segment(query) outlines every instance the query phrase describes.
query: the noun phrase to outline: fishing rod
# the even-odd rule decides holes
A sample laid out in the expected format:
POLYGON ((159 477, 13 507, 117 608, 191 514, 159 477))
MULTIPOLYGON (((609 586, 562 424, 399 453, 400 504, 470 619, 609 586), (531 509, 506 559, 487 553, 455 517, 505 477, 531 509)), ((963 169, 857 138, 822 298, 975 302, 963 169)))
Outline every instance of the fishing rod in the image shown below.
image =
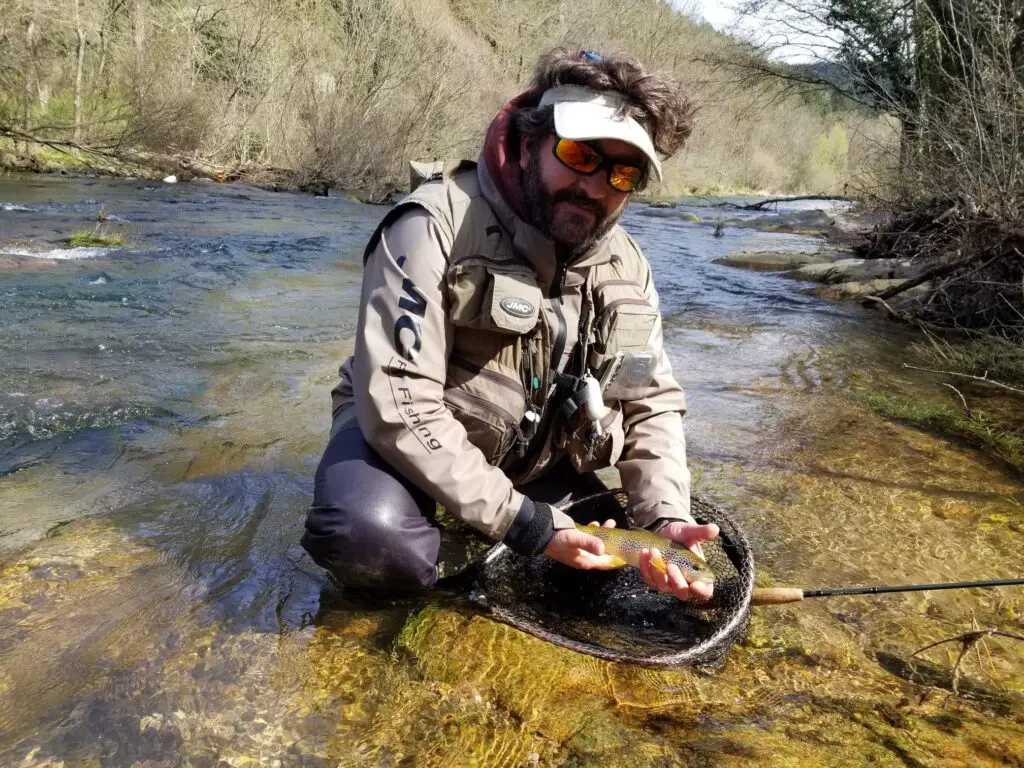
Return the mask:
POLYGON ((1024 585, 1024 578, 981 581, 864 587, 856 587, 806 590, 799 588, 780 587, 776 588, 758 588, 753 591, 751 604, 756 606, 781 604, 797 602, 809 598, 921 591, 974 588, 986 588, 1019 585, 1024 585))

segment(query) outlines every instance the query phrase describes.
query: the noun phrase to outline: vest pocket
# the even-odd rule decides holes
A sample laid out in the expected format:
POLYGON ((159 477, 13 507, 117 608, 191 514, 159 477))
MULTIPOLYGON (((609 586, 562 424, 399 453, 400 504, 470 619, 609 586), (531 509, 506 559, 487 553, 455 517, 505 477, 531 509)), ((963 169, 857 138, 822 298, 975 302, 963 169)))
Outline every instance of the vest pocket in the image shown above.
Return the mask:
POLYGON ((658 316, 657 310, 650 305, 639 286, 629 281, 615 280, 598 286, 595 292, 595 309, 594 338, 588 357, 588 366, 597 378, 601 378, 607 365, 619 353, 642 352, 646 350, 658 316))
POLYGON ((517 419, 508 411, 485 397, 453 387, 446 390, 444 394, 444 401, 459 422, 465 427, 470 442, 481 451, 492 466, 496 466, 510 449, 519 431, 517 419))
POLYGON ((532 330, 537 325, 542 295, 533 272, 518 265, 473 260, 457 263, 450 268, 448 277, 450 302, 449 318, 455 326, 484 330, 506 335, 522 335, 532 330))

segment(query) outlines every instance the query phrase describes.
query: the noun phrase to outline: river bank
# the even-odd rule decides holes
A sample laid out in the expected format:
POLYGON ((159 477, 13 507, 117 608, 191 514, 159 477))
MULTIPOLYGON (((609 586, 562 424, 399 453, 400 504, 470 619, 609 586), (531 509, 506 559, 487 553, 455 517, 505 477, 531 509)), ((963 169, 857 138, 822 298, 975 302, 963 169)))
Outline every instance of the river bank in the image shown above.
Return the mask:
MULTIPOLYGON (((798 290, 829 300, 856 300, 896 321, 918 328, 919 337, 909 342, 903 355, 904 365, 933 373, 951 392, 942 398, 908 398, 883 392, 866 395, 862 401, 882 415, 982 449, 1024 477, 1024 415, 1019 407, 1019 398, 1024 395, 1024 347, 1011 339, 999 336, 952 334, 921 321, 922 309, 935 297, 934 277, 941 277, 944 264, 904 253, 886 259, 886 250, 875 245, 894 225, 890 216, 848 210, 789 214, 768 225, 778 231, 816 232, 821 244, 815 250, 754 252, 738 250, 719 259, 718 263, 742 269, 775 273, 798 282, 816 284, 798 290), (967 396, 977 407, 968 404, 967 396)), ((729 223, 757 227, 765 222, 755 221, 729 223)))

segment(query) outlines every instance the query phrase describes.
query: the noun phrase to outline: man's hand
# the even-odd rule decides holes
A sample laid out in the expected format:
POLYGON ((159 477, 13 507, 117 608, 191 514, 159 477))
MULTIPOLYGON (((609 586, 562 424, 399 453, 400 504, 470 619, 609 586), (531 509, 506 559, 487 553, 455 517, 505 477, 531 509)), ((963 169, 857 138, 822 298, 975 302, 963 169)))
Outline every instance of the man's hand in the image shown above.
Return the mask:
MULTIPOLYGON (((545 555, 565 565, 584 570, 607 570, 621 567, 621 562, 604 553, 604 544, 600 539, 573 528, 556 531, 544 552, 545 555)), ((615 527, 615 520, 608 520, 602 525, 606 527, 615 527)), ((590 525, 598 525, 595 521, 590 525)))
MULTIPOLYGON (((671 594, 682 600, 694 599, 705 600, 711 597, 714 585, 705 581, 698 581, 688 584, 680 569, 674 564, 666 562, 657 549, 643 551, 640 556, 640 572, 645 583, 659 591, 671 594), (661 563, 665 567, 659 570, 651 565, 652 561, 661 563)), ((682 544, 697 554, 703 556, 700 546, 700 542, 711 540, 719 535, 718 525, 701 525, 679 521, 665 524, 657 533, 682 544)))

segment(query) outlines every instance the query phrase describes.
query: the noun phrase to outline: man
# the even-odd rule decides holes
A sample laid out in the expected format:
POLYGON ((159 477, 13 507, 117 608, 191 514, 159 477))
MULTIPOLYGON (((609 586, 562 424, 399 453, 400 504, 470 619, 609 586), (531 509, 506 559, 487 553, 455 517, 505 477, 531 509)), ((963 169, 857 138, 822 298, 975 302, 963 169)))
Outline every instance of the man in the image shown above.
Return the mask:
MULTIPOLYGON (((689 514, 689 480, 681 418, 686 406, 664 351, 657 296, 648 264, 633 240, 616 224, 628 200, 653 175, 661 179, 660 157, 677 152, 691 131, 691 107, 681 87, 671 79, 645 71, 632 59, 556 49, 540 59, 530 90, 509 102, 491 123, 479 164, 462 164, 423 184, 386 216, 368 244, 355 351, 342 367, 340 383, 333 393, 334 417, 331 440, 318 470, 302 546, 344 584, 400 589, 432 586, 436 580, 440 532, 434 520, 435 503, 521 554, 541 554, 583 570, 610 567, 599 538, 579 532, 560 505, 604 489, 593 470, 616 465, 629 498, 631 522, 690 546, 717 536, 717 527, 696 525, 689 514)), ((648 585, 683 599, 710 596, 710 586, 702 581, 689 586, 676 567, 652 568, 657 552, 644 552, 640 570, 648 585)))

